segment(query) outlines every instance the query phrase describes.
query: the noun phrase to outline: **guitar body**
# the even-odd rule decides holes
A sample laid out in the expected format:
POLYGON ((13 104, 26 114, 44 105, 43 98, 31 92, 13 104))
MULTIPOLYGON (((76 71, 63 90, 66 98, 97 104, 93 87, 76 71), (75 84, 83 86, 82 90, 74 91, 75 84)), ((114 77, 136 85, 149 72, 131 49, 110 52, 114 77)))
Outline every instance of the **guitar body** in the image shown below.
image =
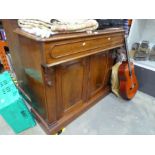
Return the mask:
POLYGON ((120 66, 118 72, 120 85, 119 92, 120 90, 120 95, 125 99, 129 100, 133 98, 135 95, 138 89, 138 83, 135 73, 134 68, 134 64, 130 62, 130 65, 132 76, 130 76, 130 73, 128 65, 128 61, 124 61, 120 66))

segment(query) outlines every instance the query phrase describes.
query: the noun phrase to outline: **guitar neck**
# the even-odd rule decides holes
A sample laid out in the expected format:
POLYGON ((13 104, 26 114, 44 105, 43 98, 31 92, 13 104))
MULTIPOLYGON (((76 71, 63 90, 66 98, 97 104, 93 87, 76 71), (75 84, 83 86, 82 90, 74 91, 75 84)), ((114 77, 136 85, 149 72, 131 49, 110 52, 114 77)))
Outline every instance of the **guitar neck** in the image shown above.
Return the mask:
POLYGON ((125 34, 125 48, 126 54, 128 65, 130 76, 132 76, 131 66, 130 65, 130 61, 128 49, 127 40, 127 36, 125 34))

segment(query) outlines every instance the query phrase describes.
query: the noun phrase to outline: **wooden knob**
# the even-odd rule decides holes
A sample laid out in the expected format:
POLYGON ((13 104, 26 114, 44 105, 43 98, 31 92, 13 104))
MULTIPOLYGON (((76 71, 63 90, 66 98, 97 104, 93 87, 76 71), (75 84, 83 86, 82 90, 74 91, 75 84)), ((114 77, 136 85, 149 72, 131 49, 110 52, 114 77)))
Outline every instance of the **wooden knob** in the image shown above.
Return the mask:
POLYGON ((110 36, 108 39, 109 40, 111 40, 110 36))
POLYGON ((87 44, 84 42, 81 44, 84 46, 87 44))

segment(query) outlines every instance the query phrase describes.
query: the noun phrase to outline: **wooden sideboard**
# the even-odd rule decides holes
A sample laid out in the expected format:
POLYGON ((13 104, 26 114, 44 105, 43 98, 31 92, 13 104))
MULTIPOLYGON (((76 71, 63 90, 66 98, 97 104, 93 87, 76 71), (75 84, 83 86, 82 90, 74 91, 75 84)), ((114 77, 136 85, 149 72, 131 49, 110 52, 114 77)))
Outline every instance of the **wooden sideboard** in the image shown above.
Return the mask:
POLYGON ((25 92, 30 96, 31 100, 32 111, 41 125, 48 134, 52 134, 56 133, 81 114, 110 92, 110 81, 111 69, 115 61, 115 53, 117 48, 123 46, 124 38, 124 33, 123 29, 111 29, 92 32, 94 33, 78 33, 58 35, 53 36, 47 39, 41 39, 25 32, 17 28, 14 32, 17 36, 19 46, 17 50, 21 61, 21 70, 22 74, 21 85, 25 92))

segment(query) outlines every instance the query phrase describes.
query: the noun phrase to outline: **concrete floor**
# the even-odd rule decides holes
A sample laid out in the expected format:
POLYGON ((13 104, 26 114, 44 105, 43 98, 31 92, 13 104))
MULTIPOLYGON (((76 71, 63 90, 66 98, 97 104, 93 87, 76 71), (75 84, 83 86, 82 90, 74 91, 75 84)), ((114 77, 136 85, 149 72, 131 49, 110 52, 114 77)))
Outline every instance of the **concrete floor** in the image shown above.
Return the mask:
MULTIPOLYGON (((135 135, 135 134, 139 135, 144 134, 155 134, 155 98, 141 92, 138 92, 134 98, 130 101, 126 101, 113 95, 112 93, 107 96, 86 112, 71 123, 66 127, 64 133, 63 131, 62 135, 94 135, 98 134, 102 135, 109 134, 113 135, 114 134, 120 135, 121 134, 131 134, 135 135)), ((41 127, 37 124, 38 125, 33 128, 29 129, 19 134, 22 135, 41 135, 45 134, 41 127)), ((14 134, 10 127, 8 126, 4 120, 0 117, 0 135, 9 134, 14 134)))

